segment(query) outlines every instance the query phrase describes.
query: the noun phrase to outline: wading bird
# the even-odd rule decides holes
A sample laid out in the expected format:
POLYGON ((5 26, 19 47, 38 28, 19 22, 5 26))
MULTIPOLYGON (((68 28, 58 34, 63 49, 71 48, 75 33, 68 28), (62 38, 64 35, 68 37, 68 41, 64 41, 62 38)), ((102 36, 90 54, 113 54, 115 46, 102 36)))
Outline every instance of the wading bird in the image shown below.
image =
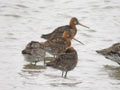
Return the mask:
POLYGON ((30 62, 32 64, 33 62, 36 66, 36 63, 40 61, 44 61, 44 66, 45 64, 45 51, 44 50, 40 48, 40 43, 36 41, 30 41, 32 42, 28 43, 24 50, 22 50, 22 53, 26 61, 30 62))
MULTIPOLYGON (((77 31, 76 25, 80 25, 87 28, 90 28, 80 23, 79 22, 77 18, 75 17, 73 17, 70 21, 69 25, 62 26, 57 28, 52 32, 48 34, 43 34, 41 37, 47 40, 53 39, 54 38, 61 37, 65 30, 66 31, 69 33, 71 39, 73 39, 80 42, 81 44, 81 42, 73 37, 76 35, 77 31)), ((82 44, 83 44, 83 43, 82 42, 82 44)))
POLYGON ((45 42, 40 43, 40 48, 44 49, 45 51, 53 55, 54 55, 54 57, 59 55, 61 53, 65 52, 66 48, 70 46, 71 46, 71 42, 69 33, 65 31, 62 36, 63 37, 58 37, 47 41, 45 42))
POLYGON ((114 44, 110 47, 105 49, 99 50, 96 51, 96 52, 101 54, 107 58, 118 63, 120 66, 120 43, 115 43, 117 44, 114 44))
POLYGON ((58 69, 62 71, 62 77, 66 78, 67 76, 67 72, 72 70, 76 67, 78 60, 78 56, 76 50, 72 47, 68 47, 65 52, 65 53, 58 54, 60 55, 53 61, 47 63, 47 66, 50 66, 54 68, 58 69))

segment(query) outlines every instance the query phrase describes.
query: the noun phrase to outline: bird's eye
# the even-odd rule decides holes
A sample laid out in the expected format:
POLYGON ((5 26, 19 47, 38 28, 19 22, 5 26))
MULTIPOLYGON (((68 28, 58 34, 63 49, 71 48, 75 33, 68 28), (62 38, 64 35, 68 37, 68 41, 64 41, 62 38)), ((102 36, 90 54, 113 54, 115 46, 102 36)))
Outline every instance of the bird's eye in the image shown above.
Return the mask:
POLYGON ((33 48, 35 48, 35 44, 32 44, 31 46, 31 50, 33 48))
POLYGON ((26 48, 30 48, 30 45, 27 45, 26 48))
POLYGON ((74 24, 78 24, 78 22, 76 21, 74 21, 74 24))
POLYGON ((40 45, 36 43, 34 46, 36 48, 40 47, 38 46, 40 45))

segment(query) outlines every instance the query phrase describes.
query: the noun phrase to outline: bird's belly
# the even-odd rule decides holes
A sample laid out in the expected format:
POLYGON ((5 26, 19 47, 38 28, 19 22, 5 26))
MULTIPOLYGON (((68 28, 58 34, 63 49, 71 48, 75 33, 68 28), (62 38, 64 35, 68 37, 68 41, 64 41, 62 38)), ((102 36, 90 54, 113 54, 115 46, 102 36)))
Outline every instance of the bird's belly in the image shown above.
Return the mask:
POLYGON ((24 58, 25 61, 32 62, 37 62, 45 60, 44 59, 44 57, 42 56, 32 56, 34 55, 23 54, 24 58))
POLYGON ((113 54, 105 56, 107 58, 118 63, 120 63, 120 56, 116 54, 113 54))

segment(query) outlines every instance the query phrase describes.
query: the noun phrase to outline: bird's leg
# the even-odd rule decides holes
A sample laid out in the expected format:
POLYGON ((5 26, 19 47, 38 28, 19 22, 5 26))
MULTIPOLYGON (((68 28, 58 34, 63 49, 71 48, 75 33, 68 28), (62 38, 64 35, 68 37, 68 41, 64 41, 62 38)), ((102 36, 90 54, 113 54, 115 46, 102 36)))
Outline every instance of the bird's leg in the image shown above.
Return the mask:
POLYGON ((54 57, 55 58, 56 58, 55 54, 54 57))
POLYGON ((119 64, 120 66, 120 63, 118 63, 119 64))
POLYGON ((34 65, 36 66, 37 61, 35 61, 34 65))
POLYGON ((67 72, 66 70, 64 78, 66 78, 67 74, 67 72))
POLYGON ((33 65, 31 61, 30 64, 31 65, 33 65))
POLYGON ((44 59, 44 67, 46 63, 45 61, 45 57, 44 59))
POLYGON ((64 74, 64 69, 62 72, 62 78, 64 74))

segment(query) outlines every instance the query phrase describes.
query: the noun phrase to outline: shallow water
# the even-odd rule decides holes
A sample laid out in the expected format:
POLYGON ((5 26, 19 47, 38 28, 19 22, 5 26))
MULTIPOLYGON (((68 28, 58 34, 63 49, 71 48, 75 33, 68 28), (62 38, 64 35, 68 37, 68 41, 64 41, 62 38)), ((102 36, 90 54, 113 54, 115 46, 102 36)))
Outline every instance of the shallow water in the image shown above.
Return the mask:
MULTIPOLYGON (((103 56, 97 54, 94 50, 105 48, 112 45, 113 43, 120 42, 120 0, 0 0, 0 90, 35 90, 39 89, 46 90, 50 89, 55 90, 84 90, 120 90, 120 66, 116 63, 104 58, 103 56), (21 50, 24 49, 25 45, 32 40, 39 41, 45 41, 39 37, 44 33, 48 33, 53 31, 56 27, 64 25, 69 23, 70 18, 74 16, 78 18, 81 23, 91 27, 91 30, 87 29, 77 25, 78 31, 75 37, 84 43, 86 45, 82 45, 75 41, 72 41, 72 46, 77 50, 79 57, 79 61, 76 68, 72 71, 68 73, 68 79, 61 78, 61 71, 51 68, 31 69, 25 68, 28 63, 24 61, 24 59, 21 54, 21 50)), ((43 62, 40 62, 39 65, 43 64, 43 62)))

